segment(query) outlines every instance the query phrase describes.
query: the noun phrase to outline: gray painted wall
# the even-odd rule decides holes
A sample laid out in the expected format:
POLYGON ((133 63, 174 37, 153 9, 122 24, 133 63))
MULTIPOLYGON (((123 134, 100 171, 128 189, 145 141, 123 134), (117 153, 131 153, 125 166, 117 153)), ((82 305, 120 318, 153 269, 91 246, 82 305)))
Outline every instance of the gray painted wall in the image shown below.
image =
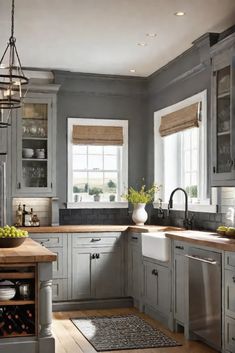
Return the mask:
POLYGON ((67 198, 67 117, 80 117, 110 119, 125 119, 129 121, 129 185, 136 186, 140 185, 142 177, 146 178, 147 164, 146 165, 147 146, 145 142, 147 138, 147 130, 145 127, 148 120, 147 113, 147 80, 144 78, 140 78, 84 74, 55 71, 55 83, 62 84, 58 96, 58 109, 57 132, 57 193, 60 200, 60 206, 62 207, 67 198))

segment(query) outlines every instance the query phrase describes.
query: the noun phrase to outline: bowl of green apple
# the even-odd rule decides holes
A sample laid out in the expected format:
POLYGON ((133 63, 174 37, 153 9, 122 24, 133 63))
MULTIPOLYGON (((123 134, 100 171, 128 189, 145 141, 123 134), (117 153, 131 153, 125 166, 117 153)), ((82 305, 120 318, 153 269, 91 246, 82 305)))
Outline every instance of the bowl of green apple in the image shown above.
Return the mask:
POLYGON ((7 225, 3 227, 0 227, 0 248, 12 248, 20 246, 25 240, 28 236, 28 232, 24 230, 18 229, 16 227, 7 225))

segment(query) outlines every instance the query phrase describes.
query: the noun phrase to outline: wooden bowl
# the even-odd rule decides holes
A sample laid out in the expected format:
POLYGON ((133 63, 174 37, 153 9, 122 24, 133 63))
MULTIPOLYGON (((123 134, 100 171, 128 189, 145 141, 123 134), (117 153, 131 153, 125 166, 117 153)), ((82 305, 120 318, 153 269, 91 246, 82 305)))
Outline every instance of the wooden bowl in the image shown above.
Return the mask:
POLYGON ((7 238, 0 238, 0 248, 14 248, 19 246, 25 241, 26 237, 15 238, 11 238, 5 237, 7 238))

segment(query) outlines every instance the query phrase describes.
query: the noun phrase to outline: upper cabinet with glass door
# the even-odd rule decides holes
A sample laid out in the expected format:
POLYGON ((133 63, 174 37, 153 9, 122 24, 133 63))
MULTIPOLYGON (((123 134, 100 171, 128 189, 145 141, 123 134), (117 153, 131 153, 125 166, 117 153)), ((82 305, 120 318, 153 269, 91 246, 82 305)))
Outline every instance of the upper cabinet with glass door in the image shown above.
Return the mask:
POLYGON ((212 153, 212 186, 234 186, 235 176, 235 35, 232 35, 215 45, 211 50, 212 56, 212 67, 213 71, 212 78, 212 142, 213 146, 212 153))
POLYGON ((56 138, 55 134, 56 128, 56 95, 49 93, 29 93, 25 99, 22 109, 18 113, 16 117, 16 150, 13 146, 13 166, 16 166, 15 178, 13 180, 13 190, 14 196, 29 196, 33 195, 40 196, 53 196, 55 193, 55 152, 56 138))

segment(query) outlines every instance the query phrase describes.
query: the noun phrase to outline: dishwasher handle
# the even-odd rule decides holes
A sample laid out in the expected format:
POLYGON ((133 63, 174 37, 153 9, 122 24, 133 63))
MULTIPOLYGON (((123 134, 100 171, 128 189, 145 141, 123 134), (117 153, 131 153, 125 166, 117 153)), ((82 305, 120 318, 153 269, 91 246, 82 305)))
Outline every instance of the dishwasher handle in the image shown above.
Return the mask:
POLYGON ((199 257, 194 255, 190 255, 186 254, 185 257, 187 257, 187 258, 202 262, 213 265, 217 265, 218 264, 217 261, 216 261, 212 259, 207 259, 199 257))

